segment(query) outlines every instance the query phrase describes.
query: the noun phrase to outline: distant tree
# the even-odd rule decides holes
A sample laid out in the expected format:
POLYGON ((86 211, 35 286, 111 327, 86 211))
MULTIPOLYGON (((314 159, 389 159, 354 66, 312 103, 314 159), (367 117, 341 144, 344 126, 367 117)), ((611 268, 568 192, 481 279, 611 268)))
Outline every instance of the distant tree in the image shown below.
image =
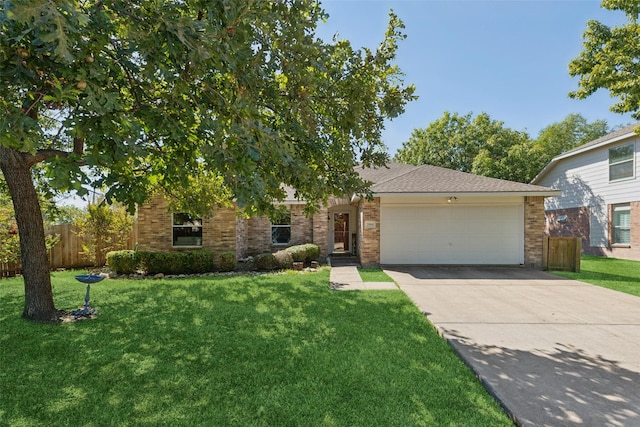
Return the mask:
POLYGON ((584 117, 579 114, 570 114, 562 121, 550 125, 541 130, 537 138, 532 145, 529 160, 532 169, 535 173, 529 179, 533 179, 538 172, 554 157, 564 152, 578 147, 584 144, 592 141, 610 132, 606 120, 599 120, 589 123, 584 117))
POLYGON ((521 182, 527 182, 532 173, 532 169, 530 161, 531 140, 526 132, 515 131, 510 129, 501 129, 500 131, 490 136, 474 158, 472 172, 478 175, 521 182))
POLYGON ((581 99, 586 98, 601 88, 608 90, 613 97, 617 97, 618 101, 611 106, 611 111, 622 113, 631 112, 635 120, 640 120, 640 25, 638 21, 640 10, 640 5, 639 1, 619 0, 605 0, 601 2, 603 8, 613 11, 621 11, 625 13, 627 18, 627 23, 618 27, 610 27, 595 20, 587 21, 587 28, 583 34, 583 50, 569 64, 569 74, 573 77, 579 77, 579 89, 569 93, 570 97, 581 99))
POLYGON ((400 162, 414 165, 425 164, 435 165, 465 172, 474 172, 482 174, 496 174, 499 167, 480 160, 476 160, 477 156, 482 153, 482 158, 497 160, 496 156, 503 157, 512 146, 517 145, 528 139, 526 133, 514 131, 504 127, 503 122, 492 120, 488 114, 482 113, 473 118, 472 113, 461 116, 456 113, 445 112, 442 117, 431 123, 424 129, 417 129, 413 131, 409 141, 405 142, 396 154, 395 159, 400 162))
POLYGON ((386 119, 397 117, 413 97, 414 87, 404 85, 402 72, 393 64, 399 40, 404 38, 402 22, 391 12, 387 33, 377 49, 355 50, 347 40, 324 41, 315 36, 317 22, 328 18, 318 2, 297 0, 224 0, 214 1, 144 0, 74 1, 25 0, 0 3, 0 164, 14 205, 20 236, 25 286, 24 318, 47 321, 57 319, 48 269, 42 217, 32 175, 35 165, 45 165, 47 184, 60 190, 75 189, 82 193, 86 184, 107 188, 106 200, 120 200, 131 210, 156 188, 170 190, 190 186, 189 177, 212 175, 220 178, 224 192, 244 209, 264 212, 285 195, 282 185, 290 186, 313 207, 330 195, 353 191, 367 193, 368 187, 354 169, 354 164, 382 165, 389 159, 380 136, 386 119))

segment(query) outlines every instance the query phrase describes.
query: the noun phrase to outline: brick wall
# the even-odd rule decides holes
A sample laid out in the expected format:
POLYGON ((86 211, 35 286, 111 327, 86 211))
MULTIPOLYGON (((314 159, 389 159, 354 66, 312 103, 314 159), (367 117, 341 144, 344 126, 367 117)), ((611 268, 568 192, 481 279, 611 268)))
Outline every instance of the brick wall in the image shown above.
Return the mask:
POLYGON ((543 241, 545 226, 544 197, 540 196, 527 196, 524 202, 524 251, 525 265, 538 269, 542 269, 543 251, 543 241))
POLYGON ((600 248, 590 248, 590 211, 588 207, 577 207, 579 208, 561 209, 545 212, 545 233, 550 236, 559 237, 582 237, 582 248, 585 253, 592 253, 591 249, 599 252, 600 248), (558 217, 566 214, 566 222, 562 223, 558 222, 558 217))
POLYGON ((608 205, 609 231, 609 236, 610 248, 601 248, 599 255, 634 260, 640 260, 640 201, 630 202, 631 228, 630 245, 611 245, 611 241, 613 234, 612 225, 613 205, 608 205))
MULTIPOLYGON (((138 249, 149 251, 167 251, 190 250, 197 249, 192 247, 176 248, 172 247, 172 214, 168 208, 168 202, 162 196, 156 196, 149 202, 138 208, 138 249)), ((236 252, 236 208, 219 208, 214 210, 211 217, 203 219, 202 249, 208 249, 216 253, 227 251, 236 252)))
POLYGON ((271 239, 271 223, 266 216, 262 216, 252 217, 247 220, 247 254, 252 255, 267 252, 275 252, 289 246, 313 242, 313 219, 303 213, 304 205, 289 205, 291 212, 291 240, 289 244, 283 245, 273 245, 271 239))
POLYGON ((373 201, 361 200, 359 207, 359 211, 361 216, 361 225, 359 242, 360 254, 360 261, 363 266, 377 266, 380 262, 380 197, 375 197, 373 201), (366 222, 375 222, 375 228, 367 229, 365 226, 366 222))

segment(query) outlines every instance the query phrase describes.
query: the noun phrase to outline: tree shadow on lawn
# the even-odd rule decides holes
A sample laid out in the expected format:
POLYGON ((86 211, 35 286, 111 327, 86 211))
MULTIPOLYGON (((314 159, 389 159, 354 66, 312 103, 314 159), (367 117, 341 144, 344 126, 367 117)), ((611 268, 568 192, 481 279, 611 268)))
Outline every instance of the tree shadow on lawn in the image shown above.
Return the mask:
MULTIPOLYGON (((507 418, 491 400, 475 393, 475 377, 464 368, 445 366, 431 346, 451 352, 435 333, 426 334, 429 324, 402 292, 335 293, 328 289, 328 275, 309 280, 284 276, 237 280, 211 278, 192 280, 187 284, 169 281, 109 282, 92 290, 92 304, 99 312, 97 319, 63 325, 36 325, 16 319, 4 319, 22 331, 18 343, 15 337, 0 335, 0 361, 6 369, 0 380, 17 400, 0 404, 0 423, 38 425, 83 419, 96 425, 138 424, 192 425, 205 422, 214 425, 291 425, 388 426, 462 424, 481 413, 488 425, 506 425, 507 418), (453 397, 439 391, 454 387, 453 397)), ((68 286, 59 299, 66 302, 75 299, 76 289, 68 286)))
POLYGON ((640 374, 622 367, 614 361, 590 354, 578 348, 557 344, 553 352, 543 351, 531 352, 490 345, 475 345, 455 331, 446 329, 445 333, 449 342, 476 373, 489 390, 523 426, 551 425, 574 426, 619 426, 640 425, 640 394, 638 390, 640 374))

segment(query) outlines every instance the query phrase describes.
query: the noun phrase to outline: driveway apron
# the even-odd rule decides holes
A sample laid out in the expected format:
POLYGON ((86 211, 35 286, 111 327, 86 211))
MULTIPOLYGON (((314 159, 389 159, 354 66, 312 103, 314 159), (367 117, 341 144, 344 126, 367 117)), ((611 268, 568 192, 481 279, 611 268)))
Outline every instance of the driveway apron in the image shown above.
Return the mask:
POLYGON ((521 426, 640 426, 640 298, 580 282, 565 279, 543 272, 514 267, 394 267, 384 269, 428 318, 521 426))

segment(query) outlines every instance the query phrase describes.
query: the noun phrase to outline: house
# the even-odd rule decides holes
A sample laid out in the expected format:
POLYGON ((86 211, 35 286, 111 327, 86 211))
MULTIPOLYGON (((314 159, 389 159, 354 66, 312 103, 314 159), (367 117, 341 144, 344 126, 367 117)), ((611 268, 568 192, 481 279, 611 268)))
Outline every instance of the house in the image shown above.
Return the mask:
POLYGON ((364 266, 387 264, 486 264, 525 265, 541 269, 544 226, 544 198, 560 193, 548 188, 484 177, 428 165, 414 166, 392 163, 384 168, 360 169, 361 176, 372 183, 373 200, 352 195, 331 198, 327 204, 309 218, 303 214, 304 203, 290 198, 283 202, 290 214, 271 222, 265 217, 242 218, 232 209, 216 209, 210 218, 195 218, 185 213, 170 213, 166 202, 160 196, 140 208, 138 214, 138 246, 140 250, 156 250, 160 251, 205 248, 218 252, 234 251, 239 258, 267 251, 273 252, 291 245, 311 242, 319 245, 323 257, 335 253, 351 253, 357 255, 364 266))
POLYGON ((549 198, 545 200, 546 222, 546 232, 552 236, 567 236, 582 237, 583 253, 631 259, 640 259, 640 187, 638 179, 637 163, 640 140, 634 130, 640 126, 638 122, 597 139, 591 142, 557 156, 551 160, 533 181, 534 184, 552 187, 561 190, 561 196, 549 198))

